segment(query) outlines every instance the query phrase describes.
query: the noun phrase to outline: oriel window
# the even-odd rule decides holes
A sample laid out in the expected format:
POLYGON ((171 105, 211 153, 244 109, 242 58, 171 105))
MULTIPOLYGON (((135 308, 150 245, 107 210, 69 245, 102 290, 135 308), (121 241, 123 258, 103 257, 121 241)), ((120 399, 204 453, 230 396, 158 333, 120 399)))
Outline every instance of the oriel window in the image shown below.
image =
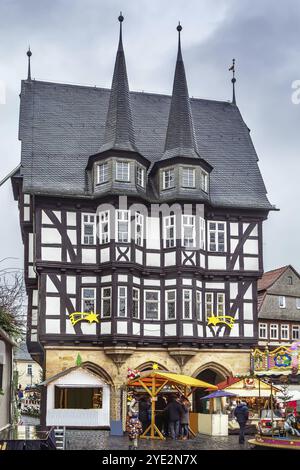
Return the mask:
POLYGON ((111 288, 109 287, 103 287, 101 291, 102 295, 101 304, 101 314, 103 318, 107 318, 111 317, 111 288))
POLYGON ((96 288, 83 288, 82 291, 82 312, 95 312, 95 310, 96 288))
POLYGON ((193 168, 183 167, 182 170, 182 186, 186 188, 194 188, 195 186, 195 169, 193 168))
POLYGON ((97 166, 97 184, 102 184, 108 181, 108 164, 106 161, 105 163, 99 164, 97 166))
POLYGON ((118 316, 121 317, 126 317, 127 315, 127 287, 125 286, 119 286, 118 289, 118 316))
POLYGON ((82 244, 88 245, 92 245, 96 243, 96 215, 94 214, 88 214, 84 213, 83 215, 82 213, 82 244))
POLYGON ((166 293, 166 307, 165 305, 166 311, 166 318, 167 320, 171 320, 176 318, 176 290, 167 290, 166 293))
POLYGON ((129 162, 116 161, 116 180, 120 181, 129 182, 130 180, 130 166, 129 162))
POLYGON ((116 221, 117 225, 116 229, 117 235, 117 240, 115 241, 122 243, 128 243, 130 240, 130 211, 126 210, 117 210, 116 213, 116 221))
POLYGON ((169 189, 174 187, 175 185, 175 175, 173 167, 172 169, 164 170, 163 173, 163 189, 169 189))

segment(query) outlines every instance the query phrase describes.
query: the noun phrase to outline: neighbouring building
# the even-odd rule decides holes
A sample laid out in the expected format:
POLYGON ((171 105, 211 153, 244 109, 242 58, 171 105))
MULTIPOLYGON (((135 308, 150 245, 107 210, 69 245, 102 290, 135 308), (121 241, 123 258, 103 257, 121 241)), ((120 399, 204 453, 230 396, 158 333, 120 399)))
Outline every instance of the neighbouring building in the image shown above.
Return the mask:
POLYGON ((297 271, 290 265, 288 265, 265 273, 258 283, 258 308, 259 330, 259 345, 266 345, 270 346, 287 345, 300 340, 300 277, 297 271))
POLYGON ((15 343, 5 331, 0 327, 0 430, 12 423, 13 417, 13 348, 15 345, 15 343))
POLYGON ((28 351, 26 343, 20 343, 14 350, 14 356, 15 368, 17 372, 17 377, 18 385, 21 385, 23 389, 34 386, 40 383, 42 378, 41 374, 42 370, 41 366, 37 362, 33 360, 28 351))
POLYGON ((44 82, 32 79, 28 51, 28 77, 21 84, 20 116, 21 166, 12 177, 14 194, 20 208, 20 223, 24 245, 26 286, 28 295, 28 349, 32 357, 43 366, 45 375, 42 418, 46 423, 70 426, 114 426, 121 422, 122 398, 128 368, 146 370, 155 362, 159 368, 191 375, 215 384, 231 375, 249 372, 250 349, 257 344, 257 281, 263 275, 262 226, 273 206, 269 203, 249 130, 236 104, 233 76, 233 98, 231 102, 189 98, 180 40, 181 26, 178 26, 178 50, 172 96, 129 91, 122 37, 122 16, 120 16, 120 36, 111 89, 44 82))

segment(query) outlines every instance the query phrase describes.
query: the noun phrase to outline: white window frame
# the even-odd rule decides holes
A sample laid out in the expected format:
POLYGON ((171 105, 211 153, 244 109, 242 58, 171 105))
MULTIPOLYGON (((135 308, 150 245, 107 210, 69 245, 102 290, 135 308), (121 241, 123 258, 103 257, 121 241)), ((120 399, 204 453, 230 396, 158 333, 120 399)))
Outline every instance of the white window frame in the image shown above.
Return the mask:
POLYGON ((292 340, 300 340, 300 325, 292 325, 292 340), (297 333, 296 335, 294 334, 297 333))
POLYGON ((300 298, 296 298, 296 308, 299 309, 300 309, 300 298))
POLYGON ((95 313, 96 307, 96 288, 92 287, 82 287, 81 292, 81 311, 84 312, 88 313, 92 310, 86 310, 84 306, 85 300, 91 301, 92 299, 94 306, 92 312, 95 313), (86 295, 85 292, 86 290, 93 291, 93 296, 91 297, 86 295))
POLYGON ((200 217, 199 220, 199 228, 200 240, 199 238, 200 245, 200 249, 205 250, 206 246, 206 222, 204 218, 200 217))
POLYGON ((175 320, 176 318, 176 291, 175 289, 165 290, 165 319, 168 320, 175 320), (174 317, 170 317, 169 314, 169 304, 174 304, 174 317), (169 295, 170 293, 174 294, 174 298, 173 299, 169 299, 169 295))
POLYGON ((122 286, 118 286, 118 299, 117 312, 117 316, 120 318, 126 318, 127 316, 127 286, 126 286, 120 285, 122 286), (121 313, 121 299, 124 303, 125 311, 121 313), (123 291, 124 289, 124 294, 122 293, 121 295, 121 290, 123 291))
POLYGON ((132 298, 133 298, 132 309, 132 318, 135 319, 139 319, 140 317, 140 289, 136 287, 133 287, 132 298), (137 316, 135 316, 134 311, 134 305, 135 301, 137 304, 137 316))
POLYGON ((176 246, 176 216, 174 215, 170 215, 172 216, 167 216, 163 217, 163 244, 164 248, 172 248, 176 246), (173 237, 169 237, 168 235, 168 231, 170 231, 173 227, 173 237))
POLYGON ((196 290, 196 317, 198 321, 202 321, 202 292, 198 290, 196 290))
POLYGON ((128 210, 116 210, 116 241, 119 243, 130 243, 131 238, 130 235, 131 222, 130 217, 131 219, 130 211, 128 210), (118 226, 119 228, 119 223, 127 223, 127 241, 126 241, 119 239, 119 233, 118 226), (127 214, 127 218, 126 220, 125 214, 127 214))
POLYGON ((116 161, 116 181, 126 182, 130 182, 130 162, 124 161, 116 161))
POLYGON ((270 324, 270 328, 269 333, 270 331, 269 335, 270 341, 273 340, 278 340, 279 335, 279 331, 278 324, 272 324, 274 323, 270 324), (273 333, 276 332, 276 336, 273 336, 273 333))
POLYGON ((182 314, 182 318, 185 320, 191 320, 192 318, 192 290, 190 289, 183 289, 183 293, 182 297, 183 301, 182 314), (185 309, 186 304, 188 304, 188 308, 189 312, 188 311, 188 316, 185 315, 186 310, 185 309), (186 299, 186 294, 188 294, 188 296, 186 299))
POLYGON ((27 364, 26 373, 28 376, 33 376, 33 365, 31 364, 27 364))
POLYGON ((213 292, 206 292, 205 295, 205 318, 206 320, 211 316, 214 314, 214 296, 213 292), (211 310, 208 314, 208 307, 211 307, 211 310), (211 300, 208 300, 209 296, 211 296, 211 300))
POLYGON ((195 248, 196 244, 196 240, 195 233, 196 235, 195 226, 195 216, 193 215, 182 215, 182 242, 182 246, 185 248, 195 248), (190 229, 188 228, 192 227, 192 238, 190 237, 186 237, 185 234, 185 229, 190 229))
POLYGON ((144 311, 144 320, 150 320, 155 321, 160 320, 160 291, 158 290, 151 289, 148 289, 144 290, 144 306, 145 304, 144 311), (147 303, 155 303, 157 302, 158 308, 157 310, 158 312, 157 318, 147 318, 147 303), (156 293, 157 295, 157 301, 147 300, 147 293, 151 293, 150 292, 156 293))
POLYGON ((143 214, 139 213, 140 212, 135 212, 135 244, 139 246, 143 246, 144 242, 144 218, 143 214), (138 231, 137 228, 140 227, 140 235, 138 235, 138 231))
POLYGON ((163 189, 165 190, 170 189, 175 187, 175 172, 174 168, 169 168, 164 170, 163 171, 163 176, 162 174, 163 180, 163 189), (172 174, 172 178, 171 176, 172 174))
POLYGON ((112 310, 112 290, 110 286, 106 286, 101 288, 101 318, 108 319, 106 318, 111 318, 112 310), (104 301, 106 300, 109 299, 110 305, 110 314, 104 316, 104 310, 103 305, 104 307, 104 301), (109 290, 110 294, 109 296, 104 296, 104 290, 109 290))
POLYGON ((144 188, 145 186, 145 169, 141 166, 137 165, 136 168, 136 184, 141 187, 144 188))
POLYGON ((108 182, 108 162, 104 162, 100 164, 97 164, 97 184, 103 184, 107 182, 108 182))
POLYGON ((280 330, 281 340, 289 340, 290 338, 289 325, 287 324, 281 324, 280 326, 280 330), (283 332, 287 332, 286 336, 285 338, 283 332))
POLYGON ((95 245, 96 243, 96 217, 97 217, 95 213, 82 213, 82 234, 81 241, 83 245, 89 245, 87 246, 95 245), (93 234, 91 235, 85 235, 85 228, 88 224, 89 225, 93 227, 93 234), (84 240, 86 236, 88 238, 88 242, 84 240), (88 220, 86 221, 84 220, 87 216, 88 220), (92 216, 94 220, 92 222, 91 220, 92 216), (89 241, 91 240, 92 242, 89 241))
POLYGON ((209 176, 207 172, 203 170, 201 170, 201 188, 204 192, 208 193, 208 186, 209 176))
POLYGON ((101 244, 105 244, 110 242, 110 212, 108 209, 107 211, 103 211, 99 213, 99 243, 101 244), (104 231, 104 227, 107 223, 107 231, 104 231))
POLYGON ((285 296, 279 296, 278 298, 279 308, 286 308, 286 300, 285 296))
POLYGON ((226 253, 226 228, 227 230, 226 222, 222 221, 208 221, 208 250, 212 252, 215 252, 226 253), (220 242, 220 233, 224 234, 224 243, 220 242), (220 250, 220 245, 223 244, 224 246, 224 250, 220 250), (215 234, 215 241, 212 241, 212 234, 215 234), (215 224, 215 229, 211 228, 211 224, 215 224), (223 224, 223 229, 219 229, 219 225, 223 224), (216 249, 214 250, 212 249, 212 245, 215 245, 216 249))
POLYGON ((259 329, 258 327, 259 333, 259 338, 262 339, 268 339, 268 327, 267 323, 259 323, 259 329), (261 333, 264 332, 263 334, 261 333))
POLYGON ((182 177, 181 184, 183 188, 195 188, 195 168, 193 167, 182 167, 181 170, 182 177))
POLYGON ((225 293, 222 293, 218 292, 217 295, 217 303, 216 316, 218 317, 224 315, 225 315, 225 293), (220 309, 221 307, 222 311, 220 309))

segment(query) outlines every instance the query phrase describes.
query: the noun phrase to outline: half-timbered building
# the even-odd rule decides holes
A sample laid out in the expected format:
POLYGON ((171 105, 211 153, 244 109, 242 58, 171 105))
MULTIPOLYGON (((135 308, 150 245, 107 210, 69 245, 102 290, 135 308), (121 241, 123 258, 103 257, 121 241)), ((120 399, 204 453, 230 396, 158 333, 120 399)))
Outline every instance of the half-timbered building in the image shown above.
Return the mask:
MULTIPOLYGON (((29 54, 29 77, 22 81, 20 111, 21 168, 12 176, 14 193, 20 209, 20 221, 24 245, 26 282, 28 298, 28 348, 33 357, 44 366, 46 385, 59 379, 58 387, 63 387, 63 377, 68 377, 76 388, 87 379, 90 386, 110 391, 111 422, 120 420, 120 399, 128 368, 144 370, 154 362, 161 368, 189 374, 215 383, 229 375, 249 371, 249 349, 257 343, 257 281, 263 272, 262 225, 272 207, 269 203, 249 130, 233 97, 231 102, 189 98, 180 40, 181 26, 177 27, 179 39, 172 96, 129 91, 122 37, 122 16, 120 16, 120 35, 111 89, 44 82, 31 79, 29 54), (75 365, 78 354, 82 360, 77 377, 75 365), (70 368, 70 374, 56 375, 70 368)), ((56 407, 64 408, 65 399, 56 399, 52 390, 44 400, 44 418, 56 407)), ((110 425, 90 417, 82 426, 110 425)), ((70 415, 53 424, 73 425, 70 415)))
POLYGON ((297 271, 291 265, 287 265, 265 273, 258 283, 258 315, 259 327, 258 332, 259 344, 272 348, 282 344, 287 346, 294 342, 300 342, 300 277, 297 271))

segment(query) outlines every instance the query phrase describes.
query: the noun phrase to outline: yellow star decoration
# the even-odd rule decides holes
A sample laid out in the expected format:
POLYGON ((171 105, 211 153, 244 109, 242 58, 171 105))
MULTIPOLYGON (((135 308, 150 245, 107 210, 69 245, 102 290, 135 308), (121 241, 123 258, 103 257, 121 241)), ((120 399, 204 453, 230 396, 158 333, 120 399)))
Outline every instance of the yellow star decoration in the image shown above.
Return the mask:
POLYGON ((159 367, 157 363, 153 363, 153 367, 152 365, 153 370, 157 370, 159 367))
POLYGON ((74 312, 71 314, 69 314, 69 318, 73 326, 77 324, 78 322, 82 321, 86 321, 90 323, 90 324, 94 322, 99 323, 99 318, 98 320, 99 315, 91 311, 92 312, 74 312))
POLYGON ((234 318, 228 315, 225 315, 215 316, 213 313, 212 316, 208 317, 207 320, 207 324, 208 326, 211 325, 214 327, 222 323, 229 327, 230 328, 232 328, 234 324, 234 318))

